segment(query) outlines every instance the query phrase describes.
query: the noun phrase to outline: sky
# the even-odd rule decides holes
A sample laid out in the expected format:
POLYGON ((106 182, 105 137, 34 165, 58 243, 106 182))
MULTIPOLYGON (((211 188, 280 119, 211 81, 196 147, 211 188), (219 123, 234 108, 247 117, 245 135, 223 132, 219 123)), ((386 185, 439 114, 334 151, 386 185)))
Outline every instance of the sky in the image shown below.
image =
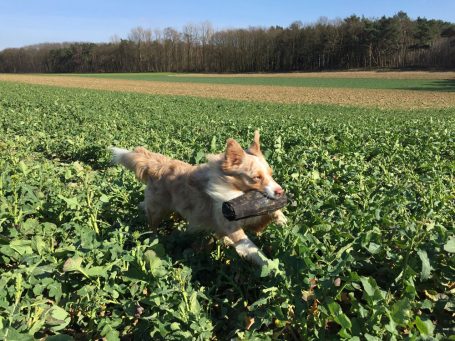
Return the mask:
POLYGON ((185 0, 130 0, 126 1, 114 0, 77 0, 72 1, 58 0, 0 0, 0 50, 9 47, 18 47, 45 42, 68 42, 72 41, 109 42, 113 36, 126 37, 131 29, 138 26, 154 29, 158 28, 173 27, 179 30, 188 23, 196 24, 209 20, 215 29, 277 25, 285 27, 294 21, 299 20, 306 24, 314 22, 323 16, 331 19, 348 17, 353 14, 370 18, 377 18, 384 15, 390 16, 401 10, 405 11, 411 18, 424 17, 431 19, 440 19, 455 23, 455 0, 311 0, 185 0))

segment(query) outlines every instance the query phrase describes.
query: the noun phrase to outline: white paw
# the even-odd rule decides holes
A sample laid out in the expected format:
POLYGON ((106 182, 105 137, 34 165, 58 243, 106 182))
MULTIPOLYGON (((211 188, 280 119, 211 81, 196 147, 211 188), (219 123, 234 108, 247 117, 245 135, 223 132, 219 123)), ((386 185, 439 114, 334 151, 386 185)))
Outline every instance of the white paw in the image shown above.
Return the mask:
POLYGON ((275 223, 281 226, 283 226, 287 224, 288 220, 286 216, 284 215, 282 211, 277 211, 273 213, 274 216, 273 216, 275 223))
POLYGON ((221 238, 221 239, 225 246, 230 246, 234 245, 234 243, 229 237, 225 236, 224 236, 222 237, 221 238))

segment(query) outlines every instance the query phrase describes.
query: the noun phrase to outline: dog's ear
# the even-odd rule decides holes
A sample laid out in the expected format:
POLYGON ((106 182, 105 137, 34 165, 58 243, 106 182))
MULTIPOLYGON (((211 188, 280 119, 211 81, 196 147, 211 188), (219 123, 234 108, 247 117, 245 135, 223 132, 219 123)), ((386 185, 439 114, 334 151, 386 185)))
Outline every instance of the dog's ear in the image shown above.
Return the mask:
POLYGON ((238 166, 242 163, 245 156, 245 153, 243 149, 240 145, 236 140, 230 138, 227 141, 225 155, 224 168, 230 168, 234 166, 238 166))
POLYGON ((248 150, 251 154, 256 155, 262 155, 262 153, 260 149, 260 135, 258 130, 255 130, 254 134, 254 138, 253 142, 249 148, 248 150))

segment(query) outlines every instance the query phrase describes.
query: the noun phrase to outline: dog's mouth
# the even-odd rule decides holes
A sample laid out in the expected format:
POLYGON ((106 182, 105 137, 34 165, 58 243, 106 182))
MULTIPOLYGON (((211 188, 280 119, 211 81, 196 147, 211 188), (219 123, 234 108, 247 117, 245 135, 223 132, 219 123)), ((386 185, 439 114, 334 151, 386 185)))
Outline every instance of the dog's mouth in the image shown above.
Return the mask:
POLYGON ((266 185, 262 192, 270 199, 278 199, 284 195, 284 191, 282 187, 278 185, 266 185))
POLYGON ((279 199, 284 196, 286 195, 284 191, 279 194, 275 194, 271 195, 269 194, 265 191, 260 191, 261 194, 268 199, 275 200, 279 199))

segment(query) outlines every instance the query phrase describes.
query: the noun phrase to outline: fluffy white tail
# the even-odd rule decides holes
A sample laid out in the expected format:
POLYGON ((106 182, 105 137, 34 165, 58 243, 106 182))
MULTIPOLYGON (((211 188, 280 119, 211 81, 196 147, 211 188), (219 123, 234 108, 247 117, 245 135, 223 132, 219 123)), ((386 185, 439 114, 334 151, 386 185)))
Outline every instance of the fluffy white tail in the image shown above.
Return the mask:
POLYGON ((161 175, 164 168, 162 162, 168 159, 163 156, 149 151, 142 147, 135 148, 133 152, 122 148, 110 147, 113 155, 113 162, 121 165, 134 172, 138 180, 147 183, 149 175, 153 178, 159 178, 161 175))
POLYGON ((110 149, 113 155, 112 162, 116 164, 120 164, 121 162, 122 157, 127 154, 131 152, 130 151, 122 148, 112 147, 110 147, 110 149))

